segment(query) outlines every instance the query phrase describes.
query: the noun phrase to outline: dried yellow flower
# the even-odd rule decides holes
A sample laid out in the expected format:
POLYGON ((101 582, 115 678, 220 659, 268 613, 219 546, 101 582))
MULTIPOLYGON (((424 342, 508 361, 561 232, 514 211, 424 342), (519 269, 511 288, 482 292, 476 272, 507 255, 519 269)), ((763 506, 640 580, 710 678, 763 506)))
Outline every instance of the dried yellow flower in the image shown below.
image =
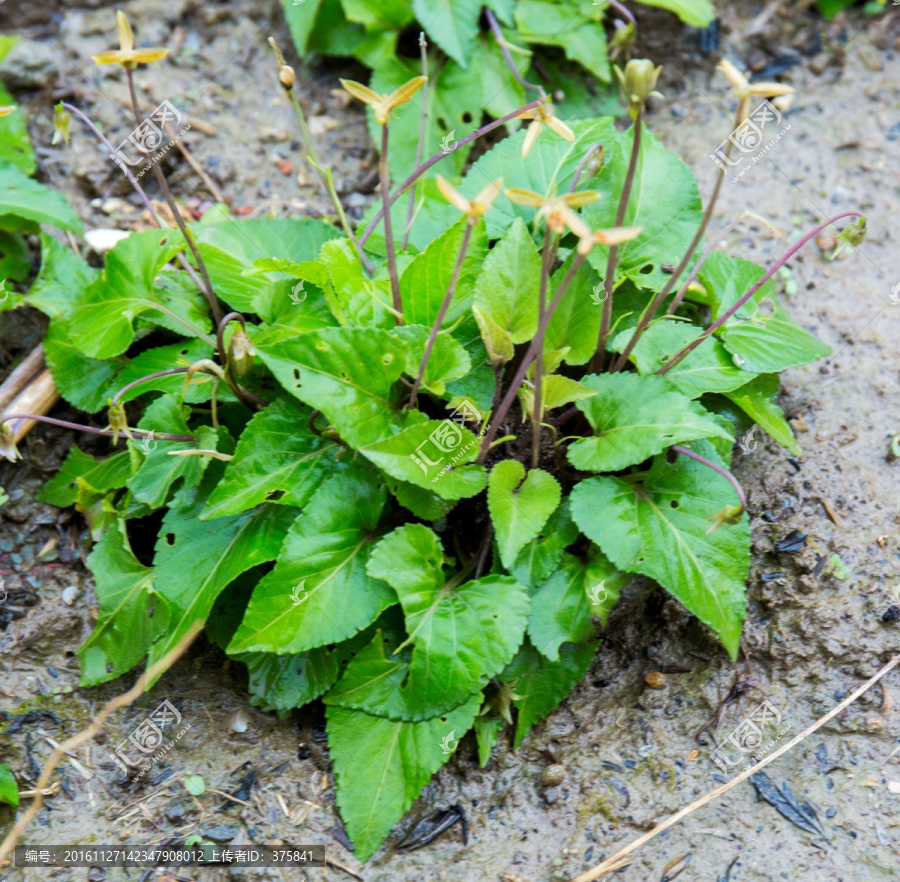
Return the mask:
POLYGON ((377 121, 380 125, 386 125, 392 110, 396 107, 411 100, 412 96, 419 90, 426 81, 426 77, 418 76, 405 83, 389 95, 380 95, 370 88, 355 81, 342 79, 340 81, 344 89, 354 97, 362 101, 372 107, 377 121))
POLYGON ((467 199, 439 174, 436 181, 438 188, 447 201, 468 217, 472 223, 484 215, 501 191, 503 182, 501 178, 489 184, 484 188, 471 200, 467 199))
POLYGON ((533 147, 542 128, 545 124, 552 130, 570 142, 575 142, 575 134, 568 125, 556 117, 553 106, 550 102, 545 102, 537 107, 522 112, 518 118, 532 120, 526 132, 522 148, 522 156, 526 157, 533 147))
POLYGON ((98 64, 119 64, 127 69, 134 70, 140 63, 148 63, 160 60, 166 57, 169 49, 157 48, 134 49, 134 43, 133 34, 125 14, 120 9, 117 13, 117 27, 120 49, 100 53, 91 57, 98 64))

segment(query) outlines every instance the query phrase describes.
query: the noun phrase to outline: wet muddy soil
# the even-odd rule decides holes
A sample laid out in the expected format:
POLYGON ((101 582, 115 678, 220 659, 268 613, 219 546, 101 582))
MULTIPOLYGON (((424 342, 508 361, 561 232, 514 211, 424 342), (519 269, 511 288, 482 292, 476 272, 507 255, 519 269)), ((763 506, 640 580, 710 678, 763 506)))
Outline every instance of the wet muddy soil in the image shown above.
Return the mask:
MULTIPOLYGON (((744 656, 737 664, 674 602, 638 578, 627 587, 587 678, 514 754, 507 733, 484 771, 477 766, 474 741, 466 738, 377 856, 363 868, 342 843, 320 711, 311 709, 282 720, 247 706, 245 672, 202 639, 141 701, 115 716, 106 734, 53 775, 61 786, 22 841, 32 843, 174 843, 194 834, 223 843, 316 843, 368 881, 521 879, 531 882, 572 879, 680 808, 734 775, 711 761, 716 743, 703 728, 730 693, 745 692, 727 706, 716 737, 747 735, 747 718, 760 723, 765 742, 777 746, 815 721, 900 650, 900 622, 882 619, 900 596, 899 464, 888 459, 891 437, 900 431, 900 287, 898 140, 900 136, 900 14, 891 10, 877 21, 856 15, 828 27, 799 4, 739 3, 723 12, 721 49, 769 78, 779 65, 798 92, 780 126, 791 127, 739 181, 726 183, 711 230, 718 230, 748 210, 755 212, 724 239, 730 253, 770 263, 800 231, 829 215, 857 208, 868 214, 870 237, 854 254, 832 262, 811 242, 778 281, 789 312, 833 347, 832 357, 785 375, 783 402, 804 452, 796 459, 761 434, 736 457, 736 471, 748 493, 754 538, 744 656), (166 698, 192 726, 146 780, 122 783, 110 751, 166 698), (401 855, 392 848, 420 820, 457 803, 466 811, 470 841, 464 846, 458 825, 421 851, 401 855), (180 783, 186 774, 203 776, 208 792, 194 798, 180 783), (774 710, 766 726, 751 715, 765 699, 774 710), (563 780, 544 786, 550 764, 563 766, 563 780)), ((816 814, 819 833, 783 816, 747 781, 646 846, 616 878, 629 882, 679 877, 683 880, 876 880, 896 876, 900 842, 900 674, 895 670, 875 689, 766 770, 775 786, 784 784, 816 814)), ((56 742, 83 727, 104 701, 133 684, 134 675, 93 690, 79 690, 76 651, 91 626, 95 598, 82 562, 86 541, 78 518, 32 502, 74 437, 38 428, 28 438, 24 465, 0 467, 0 482, 13 498, 0 515, 0 565, 10 586, 31 588, 39 601, 0 633, 0 717, 14 721, 0 740, 0 757, 31 782, 56 742)), ((188 147, 236 207, 254 213, 325 213, 327 205, 299 168, 289 106, 278 94, 264 40, 270 32, 289 43, 275 4, 125 3, 135 27, 154 42, 180 41, 175 63, 153 71, 153 101, 169 97, 214 135, 195 127, 188 147)), ((35 143, 49 144, 51 101, 72 96, 110 131, 128 133, 124 82, 91 66, 88 55, 107 47, 111 9, 40 3, 16 26, 30 42, 13 82, 6 61, 0 71, 26 109, 35 143)), ((717 171, 709 156, 730 131, 731 98, 694 34, 651 12, 639 51, 666 63, 664 97, 649 118, 650 127, 694 168, 706 197, 717 171)), ((331 92, 342 66, 331 63, 304 71, 313 128, 354 214, 371 199, 372 158, 362 114, 331 92)), ((42 177, 67 192, 88 227, 136 225, 141 211, 81 130, 70 149, 40 148, 42 177)), ((0 315, 4 364, 36 344, 42 326, 32 315, 0 315)), ((200 202, 212 196, 180 158, 172 158, 174 186, 200 202)), ((53 879, 125 878, 121 871, 57 870, 53 879)), ((253 869, 244 878, 302 878, 302 874, 253 869)), ((181 871, 177 878, 226 878, 223 870, 181 871)), ((305 871, 310 880, 345 874, 335 868, 305 871)), ((8 829, 12 813, 0 808, 0 836, 8 829)), ((16 880, 38 875, 0 869, 16 880)))

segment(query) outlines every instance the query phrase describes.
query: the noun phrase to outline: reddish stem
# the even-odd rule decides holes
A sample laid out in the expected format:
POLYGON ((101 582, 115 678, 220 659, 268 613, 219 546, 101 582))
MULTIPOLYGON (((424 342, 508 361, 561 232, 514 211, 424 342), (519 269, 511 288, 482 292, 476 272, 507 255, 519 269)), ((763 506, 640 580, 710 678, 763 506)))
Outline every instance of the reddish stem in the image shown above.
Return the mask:
POLYGON ((738 496, 740 503, 740 510, 736 515, 737 518, 746 511, 747 505, 746 497, 742 487, 735 477, 726 469, 688 448, 676 444, 672 445, 670 449, 677 453, 681 454, 694 460, 711 469, 715 472, 728 480, 734 488, 738 496))
MULTIPOLYGON (((13 420, 32 420, 52 425, 98 435, 112 436, 114 431, 107 429, 100 429, 71 422, 34 414, 9 414, 0 419, 0 425, 13 420)), ((188 441, 195 441, 194 435, 183 435, 149 432, 137 429, 130 429, 131 434, 141 438, 151 436, 157 440, 188 441)), ((120 430, 119 434, 123 434, 120 430)))

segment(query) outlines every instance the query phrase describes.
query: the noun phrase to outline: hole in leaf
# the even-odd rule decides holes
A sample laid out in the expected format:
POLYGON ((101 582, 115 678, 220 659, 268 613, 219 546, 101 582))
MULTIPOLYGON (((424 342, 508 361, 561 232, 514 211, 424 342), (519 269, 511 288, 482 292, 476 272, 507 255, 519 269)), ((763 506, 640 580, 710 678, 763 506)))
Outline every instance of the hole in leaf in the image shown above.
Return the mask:
POLYGON ((679 504, 677 500, 671 500, 670 503, 670 507, 674 508, 678 508, 679 504))
POLYGON ((268 501, 278 501, 284 496, 285 492, 282 488, 277 490, 271 491, 267 497, 268 501))
POLYGON ((647 264, 640 269, 640 274, 648 274, 652 273, 653 269, 653 264, 647 264))
POLYGON ((169 546, 173 546, 175 543, 175 534, 170 532, 165 535, 165 541, 169 546))
POLYGON ((472 122, 473 118, 472 114, 468 110, 462 114, 462 121, 467 124, 472 122))

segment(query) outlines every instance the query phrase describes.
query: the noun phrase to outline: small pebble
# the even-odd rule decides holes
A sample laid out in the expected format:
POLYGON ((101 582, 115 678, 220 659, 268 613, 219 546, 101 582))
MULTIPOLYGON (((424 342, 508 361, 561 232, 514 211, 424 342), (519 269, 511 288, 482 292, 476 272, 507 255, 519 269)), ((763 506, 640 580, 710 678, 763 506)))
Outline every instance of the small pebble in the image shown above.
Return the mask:
POLYGON ((80 595, 80 592, 76 586, 70 585, 63 589, 61 596, 62 601, 67 605, 70 606, 74 603, 75 599, 80 595))
POLYGON ((542 771, 541 778, 541 784, 545 787, 555 787, 562 783, 566 775, 566 770, 564 766, 560 764, 550 764, 542 771))
POLYGON ((233 732, 242 733, 248 729, 251 719, 247 711, 243 709, 239 709, 230 715, 227 722, 228 729, 233 732))
POLYGON ((659 672, 650 672, 645 677, 645 682, 648 687, 655 689, 660 689, 664 687, 666 683, 665 675, 659 672))
POLYGON ((896 605, 891 605, 888 609, 882 616, 882 621, 887 623, 897 621, 900 617, 900 606, 896 605))

